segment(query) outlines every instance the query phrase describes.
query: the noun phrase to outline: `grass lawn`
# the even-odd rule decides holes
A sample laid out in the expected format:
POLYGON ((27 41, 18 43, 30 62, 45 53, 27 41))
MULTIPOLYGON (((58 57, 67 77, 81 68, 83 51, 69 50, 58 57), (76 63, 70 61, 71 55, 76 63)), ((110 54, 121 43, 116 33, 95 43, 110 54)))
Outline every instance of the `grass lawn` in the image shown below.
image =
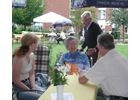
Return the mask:
MULTIPOLYGON (((60 53, 60 52, 64 52, 62 53, 68 52, 68 49, 67 51, 65 47, 62 43, 61 45, 57 45, 53 48, 52 53, 52 60, 51 64, 53 67, 56 61, 56 55, 60 53)), ((128 45, 115 45, 115 49, 121 53, 125 56, 126 56, 127 60, 128 58, 128 45)), ((13 43, 12 49, 12 53, 13 53, 15 48, 21 45, 20 43, 13 43)), ((79 48, 82 46, 80 45, 77 47, 79 48)), ((83 53, 84 53, 86 49, 84 49, 83 53)))
MULTIPOLYGON (((52 63, 55 63, 56 59, 56 54, 60 53, 58 52, 63 52, 64 53, 69 51, 67 50, 66 49, 64 45, 56 45, 56 47, 54 47, 52 52, 53 56, 52 54, 54 60, 53 61, 52 63)), ((115 49, 121 53, 125 56, 126 56, 127 60, 128 58, 128 45, 115 45, 115 49)), ((79 48, 82 46, 80 45, 77 47, 79 48)), ((83 53, 87 50, 85 49, 84 49, 83 53)))
POLYGON ((14 42, 12 44, 12 55, 16 47, 20 46, 22 44, 14 42))
POLYGON ((115 45, 115 49, 121 53, 128 59, 128 45, 115 45))
MULTIPOLYGON (((115 45, 115 49, 121 53, 125 56, 126 56, 127 59, 128 57, 128 45, 115 45)), ((53 48, 53 53, 54 55, 60 53, 58 52, 63 52, 64 53, 69 51, 67 50, 66 49, 64 45, 55 45, 57 46, 53 48)), ((82 46, 80 45, 77 47, 80 48, 82 46)), ((83 52, 85 52, 86 49, 85 48, 83 52)))

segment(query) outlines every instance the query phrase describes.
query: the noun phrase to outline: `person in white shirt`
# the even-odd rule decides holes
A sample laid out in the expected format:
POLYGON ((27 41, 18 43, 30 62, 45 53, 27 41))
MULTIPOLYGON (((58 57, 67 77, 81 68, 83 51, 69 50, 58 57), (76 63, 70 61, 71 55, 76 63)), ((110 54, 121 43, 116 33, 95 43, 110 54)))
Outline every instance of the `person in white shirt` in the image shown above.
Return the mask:
POLYGON ((95 100, 128 100, 128 59, 123 55, 119 52, 115 50, 114 40, 112 36, 108 34, 100 34, 97 39, 97 43, 99 51, 99 52, 102 56, 89 71, 79 71, 79 83, 85 83, 89 80, 95 84, 97 87, 100 83, 101 88, 98 88, 97 99, 95 100))
POLYGON ((59 31, 61 32, 59 37, 57 39, 57 44, 59 44, 59 41, 64 41, 66 37, 64 32, 61 30, 59 31))
POLYGON ((70 27, 68 31, 66 32, 69 33, 70 36, 74 36, 75 33, 72 25, 70 25, 70 27))

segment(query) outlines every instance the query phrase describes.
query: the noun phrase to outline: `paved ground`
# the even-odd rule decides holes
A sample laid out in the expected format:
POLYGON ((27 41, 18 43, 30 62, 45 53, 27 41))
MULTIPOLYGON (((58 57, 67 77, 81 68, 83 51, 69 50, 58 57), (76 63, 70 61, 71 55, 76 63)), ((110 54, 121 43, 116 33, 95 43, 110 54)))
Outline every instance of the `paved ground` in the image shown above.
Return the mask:
POLYGON ((124 44, 121 42, 117 42, 116 45, 127 45, 129 44, 124 44))
MULTIPOLYGON (((127 45, 129 44, 124 44, 123 42, 123 39, 115 39, 115 41, 117 41, 116 45, 127 45)), ((128 41, 128 39, 125 39, 124 41, 128 41)))

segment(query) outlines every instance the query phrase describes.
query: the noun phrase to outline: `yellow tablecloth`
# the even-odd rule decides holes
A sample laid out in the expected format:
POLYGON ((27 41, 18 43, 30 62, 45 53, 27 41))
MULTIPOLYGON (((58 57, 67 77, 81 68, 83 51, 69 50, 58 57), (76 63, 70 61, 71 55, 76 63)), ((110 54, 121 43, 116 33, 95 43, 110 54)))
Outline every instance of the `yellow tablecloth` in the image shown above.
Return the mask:
MULTIPOLYGON (((96 100, 97 90, 97 86, 96 86, 90 81, 88 81, 88 82, 84 84, 80 84, 78 81, 78 76, 74 75, 70 75, 66 76, 68 77, 68 85, 65 85, 64 88, 64 93, 70 93, 72 92, 74 99, 75 100, 96 100)), ((51 93, 56 93, 57 89, 56 91, 56 86, 51 85, 43 94, 38 100, 51 100, 51 93)))

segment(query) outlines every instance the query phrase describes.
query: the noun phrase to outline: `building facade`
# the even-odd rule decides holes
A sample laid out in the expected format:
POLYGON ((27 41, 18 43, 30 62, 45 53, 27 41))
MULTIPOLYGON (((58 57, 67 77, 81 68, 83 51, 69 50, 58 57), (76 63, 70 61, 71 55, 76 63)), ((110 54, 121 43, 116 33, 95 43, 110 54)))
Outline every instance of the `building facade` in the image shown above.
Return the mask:
MULTIPOLYGON (((70 9, 72 1, 70 0, 43 0, 43 4, 45 4, 47 1, 46 10, 45 9, 44 14, 48 13, 52 11, 53 12, 61 15, 67 18, 71 17, 70 16, 70 9)), ((109 18, 109 15, 106 13, 110 10, 106 8, 96 8, 98 9, 96 15, 97 13, 98 19, 97 21, 99 25, 103 27, 103 32, 108 32, 110 30, 112 31, 113 28, 115 28, 115 25, 110 26, 110 22, 108 18, 109 18)), ((51 23, 43 23, 42 26, 43 24, 43 29, 46 30, 47 30, 51 27, 51 23)), ((121 29, 122 31, 122 28, 121 29)))
MULTIPOLYGON (((70 0, 43 0, 45 4, 45 2, 47 2, 46 9, 44 12, 44 14, 51 12, 51 11, 58 14, 63 16, 67 18, 69 18, 69 14, 70 0)), ((45 30, 49 28, 49 26, 51 26, 50 22, 48 25, 48 23, 44 23, 43 26, 43 27, 45 30)))
MULTIPOLYGON (((114 27, 115 29, 115 24, 111 25, 109 18, 110 16, 106 13, 109 13, 110 12, 108 8, 98 8, 98 14, 97 12, 98 16, 98 20, 97 21, 100 26, 102 25, 103 27, 103 32, 107 32, 108 34, 109 31, 113 31, 114 27)), ((120 31, 122 32, 123 31, 123 27, 120 27, 120 31)))
POLYGON ((107 14, 109 11, 109 9, 105 8, 98 8, 98 14, 97 12, 98 16, 98 21, 97 21, 99 25, 103 27, 103 32, 108 32, 110 29, 112 32, 112 28, 116 28, 115 27, 114 23, 111 27, 110 24, 110 22, 108 18, 109 18, 109 15, 107 14))

